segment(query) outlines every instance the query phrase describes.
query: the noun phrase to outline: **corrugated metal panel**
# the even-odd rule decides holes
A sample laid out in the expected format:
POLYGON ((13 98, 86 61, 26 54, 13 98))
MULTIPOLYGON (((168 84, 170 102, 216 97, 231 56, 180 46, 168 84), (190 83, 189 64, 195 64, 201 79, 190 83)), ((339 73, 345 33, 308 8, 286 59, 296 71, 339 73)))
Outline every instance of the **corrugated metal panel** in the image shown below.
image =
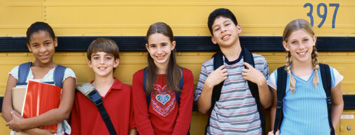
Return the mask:
MULTIPOLYGON (((210 34, 206 25, 208 14, 216 8, 223 7, 231 9, 235 14, 243 29, 241 36, 280 36, 285 25, 293 19, 302 18, 309 20, 313 17, 314 28, 317 35, 330 37, 339 36, 345 37, 350 36, 355 37, 355 19, 353 13, 355 13, 355 2, 351 0, 340 0, 336 1, 326 0, 318 0, 310 2, 306 1, 282 0, 269 0, 265 1, 255 0, 223 0, 219 1, 213 0, 171 0, 173 1, 159 0, 150 1, 142 0, 131 0, 127 1, 121 0, 77 0, 73 1, 51 0, 1 0, 0 3, 0 37, 12 37, 25 36, 25 31, 30 24, 36 21, 46 21, 52 26, 58 36, 144 36, 149 25, 155 22, 160 21, 168 23, 173 29, 176 36, 209 36, 210 34), (323 25, 318 28, 318 26, 325 17, 325 8, 327 8, 327 15, 323 25), (312 17, 308 16, 311 6, 313 10, 312 17), (339 3, 339 7, 335 15, 335 10, 339 3), (319 8, 319 16, 317 13, 319 8)), ((321 52, 319 58, 321 62, 329 64, 338 70, 344 77, 342 84, 343 94, 354 94, 355 80, 353 67, 355 66, 355 53, 349 52, 321 52)), ((87 65, 87 60, 84 52, 73 53, 65 52, 60 52, 55 55, 54 61, 65 66, 72 68, 76 73, 78 77, 78 84, 90 81, 94 77, 92 71, 87 65)), ((131 84, 133 72, 146 66, 146 54, 143 52, 123 52, 121 55, 121 63, 114 75, 120 78, 124 83, 131 84)), ((0 54, 0 96, 4 96, 8 72, 14 67, 24 62, 33 61, 33 57, 31 53, 17 53, 5 52, 0 54)), ((192 70, 196 84, 199 75, 201 64, 212 56, 213 52, 179 52, 177 57, 179 64, 192 70)), ((265 56, 269 64, 271 72, 278 67, 283 65, 285 61, 284 53, 280 52, 260 52, 260 54, 265 56)), ((206 116, 198 113, 194 111, 192 119, 192 128, 191 133, 196 135, 203 134, 206 120, 206 116)), ((5 126, 0 126, 1 134, 7 134, 8 130, 5 126)), ((0 124, 4 125, 4 121, 1 119, 0 124)))
POLYGON ((38 20, 48 22, 54 27, 57 34, 61 36, 141 36, 145 35, 147 29, 150 24, 158 21, 162 21, 171 25, 177 36, 206 36, 210 35, 206 25, 208 14, 216 8, 223 7, 231 9, 236 15, 243 29, 242 36, 280 36, 285 25, 293 19, 302 18, 309 20, 313 17, 315 32, 321 36, 355 36, 355 19, 353 15, 355 11, 355 3, 351 0, 341 0, 337 1, 325 0, 312 1, 307 5, 308 1, 280 0, 270 0, 266 1, 254 0, 224 0, 220 1, 210 0, 174 0, 170 1, 160 0, 149 1, 139 0, 132 0, 128 1, 120 0, 77 0, 73 1, 51 0, 38 0, 24 1, 2 0, 0 3, 0 11, 6 14, 1 14, 0 16, 4 21, 0 22, 0 36, 24 36, 25 29, 33 22, 38 20), (320 28, 316 27, 322 22, 323 14, 327 15, 324 23, 320 28), (306 15, 310 12, 310 7, 312 7, 312 17, 306 15), (336 4, 340 5, 335 15, 336 4), (331 28, 333 23, 336 28, 331 28), (327 12, 324 12, 324 8, 327 8, 327 12), (319 8, 319 16, 317 11, 319 8))

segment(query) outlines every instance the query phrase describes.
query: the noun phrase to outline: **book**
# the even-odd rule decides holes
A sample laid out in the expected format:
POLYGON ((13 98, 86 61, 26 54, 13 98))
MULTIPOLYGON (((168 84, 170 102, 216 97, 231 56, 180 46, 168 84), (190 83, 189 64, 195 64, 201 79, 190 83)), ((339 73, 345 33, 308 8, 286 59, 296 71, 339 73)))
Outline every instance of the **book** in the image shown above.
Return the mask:
MULTIPOLYGON (((29 80, 27 86, 22 108, 21 115, 25 118, 29 118, 37 116, 42 114, 52 109, 58 108, 59 106, 61 94, 61 89, 60 87, 49 84, 29 80)), ((57 131, 58 125, 59 124, 54 124, 56 125, 40 127, 43 129, 49 129, 57 131)))
POLYGON ((26 91, 26 87, 14 87, 12 90, 12 105, 14 110, 20 114, 22 113, 22 111, 25 95, 26 91))

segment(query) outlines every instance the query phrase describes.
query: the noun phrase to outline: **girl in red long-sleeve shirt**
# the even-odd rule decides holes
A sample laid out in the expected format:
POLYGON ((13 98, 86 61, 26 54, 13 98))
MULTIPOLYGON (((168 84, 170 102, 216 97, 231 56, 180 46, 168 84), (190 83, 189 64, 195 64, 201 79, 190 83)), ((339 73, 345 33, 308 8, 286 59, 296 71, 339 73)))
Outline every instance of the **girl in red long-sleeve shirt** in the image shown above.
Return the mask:
POLYGON ((190 126, 193 101, 193 76, 191 71, 185 68, 181 68, 176 61, 176 48, 175 50, 176 43, 174 39, 173 33, 169 25, 161 22, 158 22, 151 25, 148 30, 146 37, 147 42, 145 46, 148 52, 148 67, 147 67, 136 72, 133 77, 133 97, 136 126, 140 135, 187 135, 190 126), (179 83, 182 78, 183 80, 183 85, 181 89, 179 87, 179 83), (146 75, 144 80, 144 71, 146 75), (145 79, 145 87, 143 82, 145 79))

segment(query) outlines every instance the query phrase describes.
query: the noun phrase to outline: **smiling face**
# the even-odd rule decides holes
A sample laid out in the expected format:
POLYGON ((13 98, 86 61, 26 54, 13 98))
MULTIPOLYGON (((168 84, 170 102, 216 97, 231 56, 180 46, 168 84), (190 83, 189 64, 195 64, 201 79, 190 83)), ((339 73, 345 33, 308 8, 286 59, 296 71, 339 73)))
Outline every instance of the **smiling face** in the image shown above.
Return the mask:
POLYGON ((153 59, 155 64, 159 67, 166 67, 169 62, 171 51, 175 48, 176 42, 174 41, 170 41, 169 37, 166 36, 160 33, 154 33, 149 36, 147 40, 148 42, 146 45, 146 49, 148 50, 149 54, 152 58, 153 59))
POLYGON ((292 33, 287 40, 288 41, 283 41, 283 45, 286 50, 290 52, 294 62, 310 62, 312 61, 311 54, 313 50, 313 46, 315 46, 316 41, 316 37, 315 35, 313 36, 305 31, 305 30, 300 29, 293 32, 292 33))
POLYGON ((30 52, 32 52, 35 57, 35 64, 44 65, 50 64, 53 63, 53 58, 55 51, 55 47, 57 47, 57 38, 55 38, 51 37, 49 33, 45 31, 40 31, 32 34, 30 37, 29 43, 27 43, 27 46, 30 52))
POLYGON ((218 44, 221 47, 226 47, 231 46, 235 44, 239 41, 239 34, 241 33, 242 29, 240 25, 235 25, 231 19, 227 18, 221 16, 215 20, 212 26, 212 31, 213 35, 211 38, 211 39, 214 44, 218 44))
POLYGON ((97 75, 101 77, 108 77, 111 75, 113 75, 113 71, 119 64, 119 59, 115 59, 113 55, 103 52, 96 52, 91 54, 91 60, 88 61, 88 64, 90 68, 92 68, 95 73, 95 75, 97 75))

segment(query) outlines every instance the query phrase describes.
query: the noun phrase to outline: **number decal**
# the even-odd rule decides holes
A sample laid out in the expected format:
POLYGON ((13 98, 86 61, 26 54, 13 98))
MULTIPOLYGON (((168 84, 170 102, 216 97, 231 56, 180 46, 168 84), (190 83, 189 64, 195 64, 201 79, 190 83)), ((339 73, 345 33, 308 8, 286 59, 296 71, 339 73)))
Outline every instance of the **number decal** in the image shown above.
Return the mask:
POLYGON ((335 23, 336 17, 339 7, 339 3, 330 3, 329 6, 335 6, 335 9, 333 15, 332 24, 332 28, 335 28, 335 23))
POLYGON ((305 3, 303 7, 305 8, 309 6, 310 7, 310 11, 307 13, 307 17, 308 15, 310 19, 310 26, 311 24, 312 28, 314 23, 312 14, 313 12, 313 5, 310 3, 306 3, 306 5, 305 3))
POLYGON ((320 3, 319 5, 318 3, 317 9, 317 13, 320 18, 322 18, 322 20, 318 26, 319 29, 324 23, 326 19, 327 15, 327 7, 325 3, 320 3), (325 8, 324 9, 324 13, 322 15, 320 12, 321 7, 325 8))
MULTIPOLYGON (((318 28, 321 28, 326 20, 328 11, 328 8, 326 4, 324 3, 319 3, 317 6, 317 13, 318 17, 322 19, 320 23, 318 24, 318 28), (323 9, 323 12, 321 12, 321 9, 323 9)), ((314 23, 313 12, 313 5, 310 3, 305 3, 303 6, 303 8, 305 8, 309 7, 309 13, 308 11, 307 15, 310 19, 310 24, 313 28, 314 23)), ((340 5, 338 4, 340 3, 329 3, 329 7, 335 7, 333 15, 332 24, 332 28, 335 28, 335 23, 338 10, 340 5)))

